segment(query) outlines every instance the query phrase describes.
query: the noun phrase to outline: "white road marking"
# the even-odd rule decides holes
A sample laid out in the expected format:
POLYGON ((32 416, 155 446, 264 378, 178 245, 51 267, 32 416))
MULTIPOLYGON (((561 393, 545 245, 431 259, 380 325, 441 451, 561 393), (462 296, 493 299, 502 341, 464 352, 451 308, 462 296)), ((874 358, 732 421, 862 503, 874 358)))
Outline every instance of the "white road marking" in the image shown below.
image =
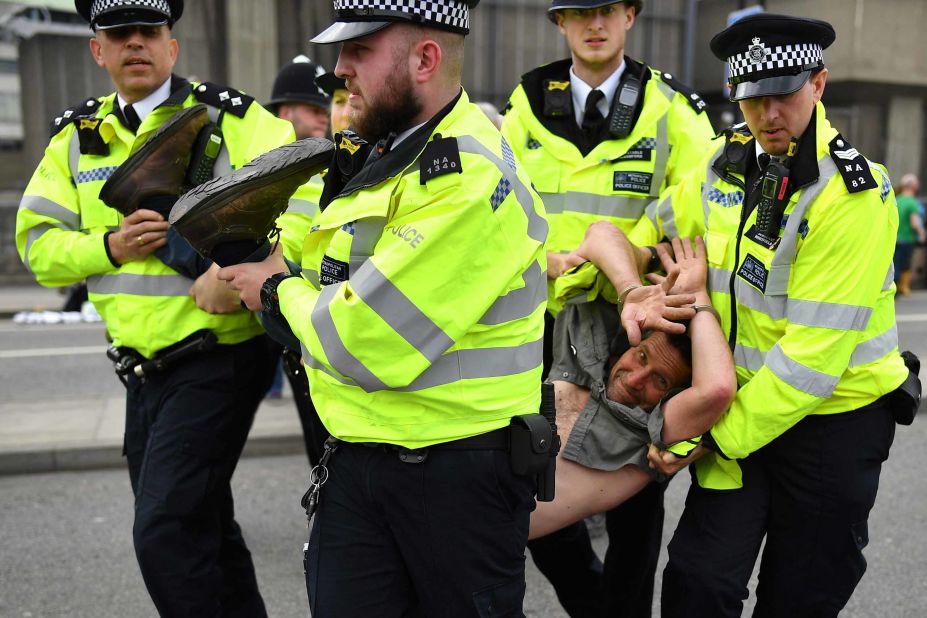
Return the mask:
POLYGON ((47 348, 40 348, 24 350, 0 350, 0 359, 10 359, 36 357, 66 356, 95 354, 104 355, 106 350, 105 346, 97 345, 93 346, 69 347, 47 348))

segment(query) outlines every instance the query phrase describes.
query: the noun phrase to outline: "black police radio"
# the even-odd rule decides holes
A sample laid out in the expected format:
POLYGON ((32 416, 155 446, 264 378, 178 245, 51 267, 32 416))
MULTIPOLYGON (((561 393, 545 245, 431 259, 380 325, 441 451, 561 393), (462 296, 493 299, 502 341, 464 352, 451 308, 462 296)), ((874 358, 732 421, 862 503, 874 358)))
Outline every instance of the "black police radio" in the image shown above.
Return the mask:
POLYGON ((640 97, 642 88, 641 80, 633 76, 628 76, 622 83, 618 91, 617 100, 609 120, 609 134, 616 139, 623 139, 629 135, 633 127, 634 118, 640 97))
POLYGON ((756 227, 757 231, 771 238, 778 237, 782 219, 788 200, 789 169, 797 148, 798 140, 793 137, 790 142, 785 158, 771 158, 760 184, 760 196, 757 207, 756 227))

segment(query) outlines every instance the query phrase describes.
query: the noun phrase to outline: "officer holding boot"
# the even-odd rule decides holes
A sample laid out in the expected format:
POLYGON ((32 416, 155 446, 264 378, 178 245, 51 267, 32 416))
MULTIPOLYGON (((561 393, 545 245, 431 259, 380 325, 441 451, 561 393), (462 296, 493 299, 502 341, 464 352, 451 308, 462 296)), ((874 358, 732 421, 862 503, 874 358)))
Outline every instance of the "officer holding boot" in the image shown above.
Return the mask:
MULTIPOLYGON (((552 226, 548 243, 548 276, 553 279, 573 265, 569 253, 579 247, 587 227, 596 220, 608 220, 626 233, 632 229, 650 202, 696 167, 714 135, 701 97, 671 75, 624 55, 625 41, 644 5, 643 0, 552 0, 548 14, 568 43, 572 57, 529 71, 512 94, 501 130, 542 196, 552 226)), ((603 568, 593 549, 586 529, 582 522, 530 543, 531 553, 540 570, 551 580, 564 607, 571 616, 609 615, 635 617, 650 616, 654 578, 661 542, 665 483, 654 483, 605 516, 610 543, 603 568)), ((545 332, 545 366, 549 368, 552 310, 545 332)))
POLYGON ((193 84, 171 73, 179 50, 170 30, 185 8, 182 0, 75 0, 76 9, 94 31, 89 45, 93 60, 111 76, 116 92, 69 108, 53 121, 51 141, 23 196, 17 218, 16 243, 22 259, 41 284, 57 287, 87 278, 89 296, 104 319, 113 342, 112 356, 127 387, 125 451, 135 500, 133 539, 142 576, 158 612, 164 616, 266 615, 249 552, 235 518, 230 482, 258 405, 270 383, 273 366, 268 341, 254 315, 238 307, 239 299, 215 278, 216 267, 192 281, 165 264, 155 253, 167 243, 166 209, 179 192, 187 169, 140 198, 131 189, 159 183, 164 160, 207 161, 196 177, 226 174, 266 151, 293 140, 292 126, 275 118, 242 92, 212 84, 193 84), (100 198, 101 187, 120 169, 108 195, 117 197, 110 208, 100 198), (148 139, 153 143, 128 169, 120 166, 148 139), (190 149, 202 130, 206 145, 190 149), (158 129, 177 116, 178 120, 160 134, 158 129))
MULTIPOLYGON (((282 315, 302 344, 313 400, 333 440, 327 442, 325 480, 305 501, 310 512, 318 506, 306 556, 307 587, 313 616, 461 616, 520 615, 525 591, 524 552, 535 485, 531 466, 520 468, 521 456, 539 450, 549 459, 550 425, 541 444, 524 441, 536 428, 540 399, 542 318, 545 308, 544 244, 547 232, 541 201, 503 137, 460 87, 465 38, 477 0, 434 0, 416 4, 403 0, 338 0, 335 23, 314 40, 318 43, 343 43, 335 72, 346 79, 356 132, 375 147, 345 184, 328 193, 334 169, 328 171, 323 208, 305 242, 301 274, 295 274, 275 254, 260 264, 233 265, 220 271, 251 308, 282 315)), ((344 134, 336 141, 345 169, 364 144, 344 134)))

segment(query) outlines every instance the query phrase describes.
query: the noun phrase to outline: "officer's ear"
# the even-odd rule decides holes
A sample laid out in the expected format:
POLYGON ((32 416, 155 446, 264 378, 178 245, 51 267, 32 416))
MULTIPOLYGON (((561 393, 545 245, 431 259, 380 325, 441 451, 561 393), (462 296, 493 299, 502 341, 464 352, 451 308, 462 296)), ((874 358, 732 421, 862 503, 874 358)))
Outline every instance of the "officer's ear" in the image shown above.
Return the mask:
POLYGON ((413 62, 413 77, 416 83, 423 83, 428 82, 435 78, 439 72, 442 66, 444 58, 444 53, 440 41, 430 36, 425 36, 418 41, 412 48, 411 53, 415 55, 413 62))
POLYGON ((809 79, 812 85, 813 91, 813 99, 815 104, 821 100, 825 88, 828 69, 825 67, 813 72, 809 79))
POLYGON ((105 64, 103 58, 102 51, 102 47, 98 39, 94 36, 95 37, 90 38, 89 43, 91 54, 96 64, 101 68, 105 68, 105 64))

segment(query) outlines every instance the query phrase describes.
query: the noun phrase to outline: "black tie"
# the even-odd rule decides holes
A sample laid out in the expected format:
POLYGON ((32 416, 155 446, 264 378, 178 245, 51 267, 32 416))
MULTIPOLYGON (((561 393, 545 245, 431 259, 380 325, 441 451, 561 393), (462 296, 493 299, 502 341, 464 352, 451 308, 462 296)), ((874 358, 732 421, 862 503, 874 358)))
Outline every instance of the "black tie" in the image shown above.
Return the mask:
POLYGON ((138 131, 141 121, 138 115, 131 104, 127 104, 123 109, 123 114, 125 118, 127 127, 134 133, 138 131))
POLYGON ((599 134, 605 119, 599 110, 598 103, 605 98, 604 93, 594 88, 587 97, 581 129, 588 140, 594 140, 599 134))

